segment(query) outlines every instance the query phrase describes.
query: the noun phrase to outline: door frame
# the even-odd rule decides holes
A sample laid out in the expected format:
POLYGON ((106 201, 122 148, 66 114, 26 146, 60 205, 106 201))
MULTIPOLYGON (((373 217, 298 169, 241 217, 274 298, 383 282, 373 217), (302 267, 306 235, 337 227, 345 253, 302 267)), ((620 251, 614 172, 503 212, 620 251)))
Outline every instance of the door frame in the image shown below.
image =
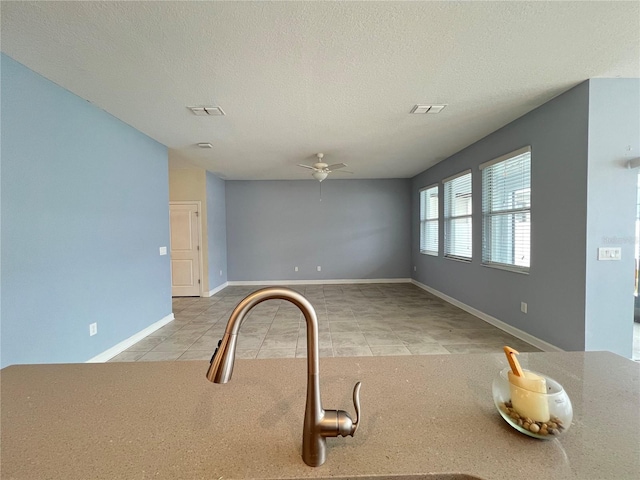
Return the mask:
MULTIPOLYGON (((203 250, 204 248, 202 238, 202 206, 200 200, 194 200, 190 201, 170 201, 168 206, 175 205, 195 205, 199 222, 196 222, 198 230, 198 243, 200 247, 198 251, 198 258, 200 275, 199 292, 199 297, 204 297, 204 281, 203 258, 203 250)), ((171 245, 169 253, 171 257, 171 245)), ((171 276, 173 273, 171 269, 171 276)), ((173 279, 172 284, 173 286, 173 279)))

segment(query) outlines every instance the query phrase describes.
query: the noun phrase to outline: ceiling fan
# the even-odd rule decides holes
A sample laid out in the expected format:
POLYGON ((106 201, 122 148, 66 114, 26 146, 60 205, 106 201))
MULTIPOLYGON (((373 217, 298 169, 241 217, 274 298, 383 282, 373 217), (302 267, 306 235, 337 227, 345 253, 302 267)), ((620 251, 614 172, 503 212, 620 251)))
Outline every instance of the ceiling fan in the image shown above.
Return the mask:
POLYGON ((298 164, 298 166, 309 169, 313 170, 312 176, 321 183, 329 174, 334 172, 341 173, 348 173, 350 174, 354 172, 343 170, 338 170, 348 166, 343 163, 338 163, 329 165, 323 161, 324 153, 319 153, 315 156, 317 156, 318 161, 310 167, 310 165, 298 164))

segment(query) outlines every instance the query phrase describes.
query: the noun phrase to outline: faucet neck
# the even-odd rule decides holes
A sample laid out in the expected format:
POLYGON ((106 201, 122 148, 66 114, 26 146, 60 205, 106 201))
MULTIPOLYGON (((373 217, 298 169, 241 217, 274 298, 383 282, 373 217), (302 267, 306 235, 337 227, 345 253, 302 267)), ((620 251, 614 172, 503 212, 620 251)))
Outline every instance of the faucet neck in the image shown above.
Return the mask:
POLYGON ((283 287, 268 287, 252 293, 242 300, 233 311, 228 321, 224 336, 218 349, 214 355, 207 377, 211 381, 218 383, 226 383, 231 377, 235 355, 236 340, 243 322, 253 308, 266 300, 277 299, 285 300, 297 306, 302 312, 306 322, 307 350, 307 367, 309 376, 308 381, 307 395, 317 392, 317 396, 319 400, 319 379, 318 319, 314 309, 310 302, 301 294, 291 289, 283 287), (312 380, 311 375, 315 375, 316 379, 312 380), (222 371, 227 373, 221 375, 222 371))

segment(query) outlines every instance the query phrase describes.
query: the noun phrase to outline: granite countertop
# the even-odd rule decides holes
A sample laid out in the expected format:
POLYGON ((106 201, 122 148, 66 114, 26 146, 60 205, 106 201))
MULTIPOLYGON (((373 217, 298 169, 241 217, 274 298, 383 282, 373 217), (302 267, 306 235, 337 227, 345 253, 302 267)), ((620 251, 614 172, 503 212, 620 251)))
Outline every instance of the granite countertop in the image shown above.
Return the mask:
POLYGON ((511 428, 497 413, 491 395, 492 378, 507 364, 503 354, 388 357, 320 358, 322 400, 324 408, 353 411, 351 395, 354 383, 361 379, 362 424, 354 438, 329 438, 326 464, 318 468, 306 467, 300 456, 306 384, 306 359, 237 360, 231 382, 224 385, 211 384, 205 377, 208 362, 165 362, 12 366, 1 370, 1 479, 205 479, 354 477, 368 475, 402 475, 451 472, 472 474, 488 480, 545 478, 591 480, 640 478, 640 365, 610 353, 574 353, 526 353, 519 356, 523 367, 544 373, 563 384, 575 407, 572 427, 562 438, 545 441, 529 438, 511 428))

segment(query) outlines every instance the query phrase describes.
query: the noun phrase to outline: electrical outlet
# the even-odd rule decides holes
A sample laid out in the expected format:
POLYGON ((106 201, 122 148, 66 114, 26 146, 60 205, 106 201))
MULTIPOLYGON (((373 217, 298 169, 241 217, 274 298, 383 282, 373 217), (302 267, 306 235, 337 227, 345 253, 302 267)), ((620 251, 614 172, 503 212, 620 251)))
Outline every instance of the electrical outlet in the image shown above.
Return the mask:
POLYGON ((299 271, 298 266, 295 266, 294 269, 295 272, 298 272, 299 271))
POLYGON ((97 323, 93 323, 89 325, 89 332, 90 336, 93 336, 97 334, 97 323))
POLYGON ((527 303, 523 302, 521 302, 521 312, 527 314, 528 312, 528 307, 527 303))
POLYGON ((223 271, 221 269, 219 272, 220 277, 221 276, 223 275, 223 271))
POLYGON ((413 268, 414 272, 418 271, 417 270, 417 268, 415 265, 413 268))
POLYGON ((320 272, 321 270, 321 266, 317 266, 317 271, 320 272))

